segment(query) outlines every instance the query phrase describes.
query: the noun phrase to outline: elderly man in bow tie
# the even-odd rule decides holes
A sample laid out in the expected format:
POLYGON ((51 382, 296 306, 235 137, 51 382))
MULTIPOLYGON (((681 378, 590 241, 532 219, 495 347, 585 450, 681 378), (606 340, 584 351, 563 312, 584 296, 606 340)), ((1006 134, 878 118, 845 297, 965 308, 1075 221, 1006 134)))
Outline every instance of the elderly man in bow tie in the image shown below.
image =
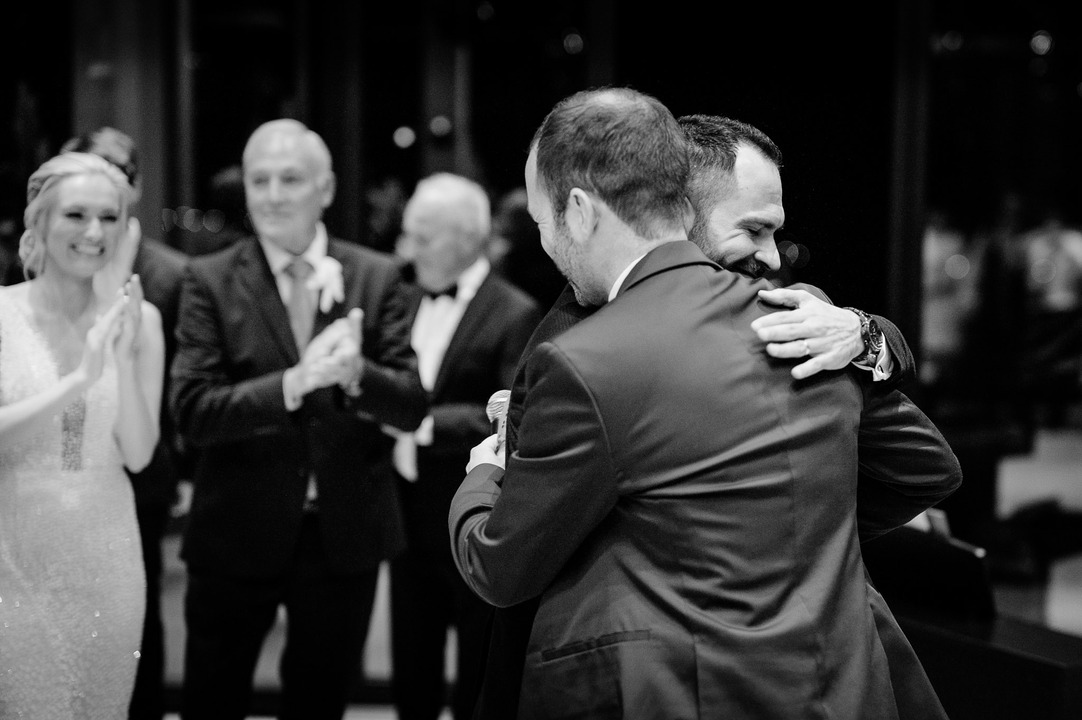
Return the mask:
POLYGON ((491 432, 485 406, 494 392, 511 386, 517 361, 541 314, 531 297, 494 273, 483 252, 491 230, 490 202, 485 190, 472 179, 440 171, 421 180, 404 208, 399 253, 410 259, 416 278, 413 299, 412 344, 418 356, 420 378, 429 398, 430 412, 415 433, 396 433, 395 468, 407 531, 407 550, 391 562, 391 615, 394 705, 399 720, 437 720, 446 699, 444 659, 448 627, 456 629, 457 646, 451 707, 455 718, 470 719, 480 687, 489 607, 472 593, 455 569, 446 530, 446 519, 471 448, 491 432))
POLYGON ((263 641, 283 606, 288 618, 281 668, 281 718, 342 718, 363 649, 381 561, 403 549, 404 537, 394 487, 383 467, 390 463, 391 440, 380 430, 381 424, 411 432, 426 415, 427 403, 411 345, 407 287, 393 258, 328 236, 320 217, 333 200, 335 186, 330 154, 320 136, 295 120, 274 120, 257 128, 244 148, 243 165, 247 205, 257 236, 191 262, 184 280, 170 400, 180 433, 197 451, 193 500, 181 550, 189 575, 185 608, 187 631, 182 717, 244 718, 248 713, 254 672, 263 641))

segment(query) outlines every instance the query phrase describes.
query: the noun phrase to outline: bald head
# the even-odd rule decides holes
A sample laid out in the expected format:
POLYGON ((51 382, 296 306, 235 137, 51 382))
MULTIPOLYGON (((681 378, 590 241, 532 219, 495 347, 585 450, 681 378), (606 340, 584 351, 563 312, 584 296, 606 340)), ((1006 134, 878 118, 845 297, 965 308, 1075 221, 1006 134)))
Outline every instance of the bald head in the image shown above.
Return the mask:
POLYGON ((282 119, 268 122, 256 129, 247 142, 243 155, 243 171, 246 202, 253 225, 261 238, 293 254, 300 254, 311 244, 324 211, 333 200, 335 187, 329 151, 320 136, 296 120, 282 119))
POLYGON ((416 268, 418 283, 431 291, 441 290, 457 281, 458 276, 480 257, 491 230, 491 210, 488 195, 480 185, 470 179, 450 173, 437 173, 420 180, 403 213, 403 233, 416 268))
POLYGON ((260 125, 250 136, 245 147, 242 158, 244 167, 247 167, 253 158, 262 153, 279 151, 286 148, 300 154, 310 163, 317 174, 325 175, 332 172, 332 162, 329 150, 320 136, 302 123, 293 119, 276 119, 260 125))

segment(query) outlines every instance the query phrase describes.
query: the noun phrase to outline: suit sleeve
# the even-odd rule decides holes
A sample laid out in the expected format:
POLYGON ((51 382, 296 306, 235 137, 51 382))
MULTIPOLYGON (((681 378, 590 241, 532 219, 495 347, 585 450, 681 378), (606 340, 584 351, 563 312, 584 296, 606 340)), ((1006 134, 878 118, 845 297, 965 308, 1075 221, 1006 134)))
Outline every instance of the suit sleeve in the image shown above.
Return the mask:
POLYGON ((233 381, 224 351, 227 344, 222 336, 219 311, 203 276, 190 263, 183 281, 180 303, 180 317, 176 333, 178 345, 172 368, 170 387, 170 401, 178 430, 192 445, 201 446, 232 442, 263 434, 271 434, 288 422, 289 415, 285 407, 282 389, 283 369, 252 378, 233 381))
POLYGON ((408 288, 397 269, 392 267, 388 270, 392 275, 378 305, 374 310, 366 309, 363 334, 362 349, 366 362, 360 385, 362 393, 356 398, 351 398, 340 391, 338 397, 348 410, 368 419, 406 431, 414 431, 427 413, 427 397, 418 377, 416 356, 411 345, 411 329, 412 315, 408 288))
POLYGON ((500 490, 496 485, 498 474, 489 466, 480 466, 470 473, 454 497, 449 518, 453 555, 461 576, 476 594, 489 603, 503 608, 542 594, 593 529, 608 515, 617 502, 616 471, 612 464, 607 435, 591 393, 567 359, 551 344, 542 344, 530 357, 527 395, 517 451, 510 457, 500 490))
POLYGON ((944 437, 929 418, 905 395, 897 391, 886 393, 871 391, 865 387, 865 399, 859 431, 859 475, 857 499, 858 530, 862 541, 871 539, 903 525, 921 512, 946 498, 958 488, 962 480, 961 468, 957 458, 944 437))

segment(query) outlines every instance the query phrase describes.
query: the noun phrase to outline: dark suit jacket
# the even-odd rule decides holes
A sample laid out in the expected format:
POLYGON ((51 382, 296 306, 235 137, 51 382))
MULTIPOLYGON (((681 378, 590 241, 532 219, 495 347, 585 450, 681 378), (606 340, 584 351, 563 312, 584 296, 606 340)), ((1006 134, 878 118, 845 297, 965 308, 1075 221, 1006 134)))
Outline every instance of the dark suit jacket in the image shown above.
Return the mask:
POLYGON ((160 509, 168 508, 172 503, 179 474, 180 459, 168 399, 168 376, 176 347, 175 334, 183 276, 188 260, 186 255, 158 240, 144 237, 140 242, 133 264, 133 273, 139 275, 145 298, 160 311, 165 345, 165 380, 160 419, 160 439, 150 464, 139 473, 131 473, 137 506, 160 509))
POLYGON ((359 398, 350 400, 339 388, 325 388, 307 395, 299 411, 286 412, 282 388, 282 373, 299 361, 285 308, 258 240, 249 237, 217 253, 192 259, 185 277, 171 389, 172 407, 179 432, 200 450, 193 475, 194 494, 181 554, 192 569, 252 578, 274 576, 289 566, 295 550, 309 474, 317 478, 321 532, 332 569, 345 573, 371 569, 401 549, 404 541, 396 494, 385 467, 389 460, 390 439, 379 430, 382 423, 413 431, 426 413, 426 404, 411 346, 406 288, 391 257, 332 238, 327 253, 342 264, 345 300, 316 318, 314 335, 356 306, 364 310, 362 350, 366 360, 359 398))
MULTIPOLYGON (((528 339, 541 316, 537 305, 529 296, 491 272, 479 287, 466 309, 448 345, 429 398, 434 430, 432 445, 417 447, 418 477, 416 482, 401 482, 399 486, 406 518, 408 538, 412 549, 450 561, 446 522, 451 500, 460 483, 471 449, 493 431, 485 413, 488 400, 495 391, 511 387, 517 362, 528 339)), ((415 285, 411 305, 414 316, 423 296, 415 285)))
MULTIPOLYGON (((670 243, 650 253, 630 274, 616 300, 534 352, 527 364, 527 394, 518 451, 510 458, 501 496, 495 482, 499 469, 484 465, 470 473, 454 500, 450 521, 460 572, 475 591, 496 605, 510 605, 540 593, 523 679, 519 717, 552 717, 575 709, 592 717, 622 711, 624 717, 804 717, 815 706, 836 717, 897 717, 887 661, 869 605, 856 524, 857 438, 864 393, 850 373, 826 373, 802 382, 791 381, 788 364, 767 358, 748 324, 765 311, 755 294, 763 284, 719 270, 689 243, 670 243)), ((925 426, 897 440, 922 459, 908 476, 892 476, 871 460, 865 468, 873 479, 929 505, 950 493, 960 480, 957 462, 933 427, 925 426)))

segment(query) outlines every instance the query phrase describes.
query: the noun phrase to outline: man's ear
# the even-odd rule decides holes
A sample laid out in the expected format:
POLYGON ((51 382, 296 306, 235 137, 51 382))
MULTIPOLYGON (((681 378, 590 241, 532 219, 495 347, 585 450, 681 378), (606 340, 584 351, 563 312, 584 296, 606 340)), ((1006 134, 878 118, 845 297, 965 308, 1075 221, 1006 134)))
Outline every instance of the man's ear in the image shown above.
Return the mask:
POLYGON ((569 192, 567 207, 565 211, 565 218, 572 238, 577 242, 582 242, 589 238, 595 231, 599 220, 599 209, 593 198, 586 191, 576 187, 569 192))
POLYGON ((695 220, 695 213, 694 208, 689 198, 685 196, 684 201, 684 206, 683 225, 686 233, 690 236, 695 220))
POLYGON ((328 171, 322 180, 321 195, 322 207, 325 209, 331 205, 334 199, 336 190, 336 178, 335 173, 328 171))

